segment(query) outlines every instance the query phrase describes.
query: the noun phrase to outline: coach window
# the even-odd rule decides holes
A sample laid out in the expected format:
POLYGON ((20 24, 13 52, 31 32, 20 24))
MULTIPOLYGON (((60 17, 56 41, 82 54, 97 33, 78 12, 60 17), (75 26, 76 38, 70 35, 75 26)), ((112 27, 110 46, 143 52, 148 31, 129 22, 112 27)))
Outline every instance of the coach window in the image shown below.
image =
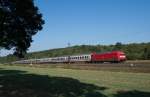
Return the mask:
POLYGON ((84 57, 87 59, 87 56, 84 57))
POLYGON ((82 56, 82 59, 84 59, 84 56, 82 56))

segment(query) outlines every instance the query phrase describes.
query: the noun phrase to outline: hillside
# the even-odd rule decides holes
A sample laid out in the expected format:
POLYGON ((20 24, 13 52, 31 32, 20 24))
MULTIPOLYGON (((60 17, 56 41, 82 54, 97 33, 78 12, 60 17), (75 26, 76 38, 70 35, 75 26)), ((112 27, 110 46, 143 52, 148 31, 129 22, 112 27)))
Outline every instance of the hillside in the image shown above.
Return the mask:
MULTIPOLYGON (((94 52, 98 53, 111 51, 116 50, 120 50, 125 52, 127 56, 128 60, 150 60, 150 42, 148 43, 135 43, 127 44, 123 44, 119 42, 114 45, 78 45, 70 47, 54 49, 46 50, 44 51, 34 52, 26 54, 24 59, 39 58, 53 57, 60 56, 72 55, 81 54, 85 54, 94 52)), ((6 56, 8 57, 1 57, 0 59, 0 63, 8 62, 16 60, 16 58, 14 56, 10 55, 6 56)))

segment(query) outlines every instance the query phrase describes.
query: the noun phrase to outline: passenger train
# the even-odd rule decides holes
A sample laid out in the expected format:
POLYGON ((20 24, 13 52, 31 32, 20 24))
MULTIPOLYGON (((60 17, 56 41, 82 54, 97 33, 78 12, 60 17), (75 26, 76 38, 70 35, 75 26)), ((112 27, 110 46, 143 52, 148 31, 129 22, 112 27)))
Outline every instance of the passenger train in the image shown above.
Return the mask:
POLYGON ((36 59, 22 60, 13 62, 13 64, 32 64, 30 63, 35 64, 50 63, 75 63, 79 62, 90 63, 107 62, 122 62, 126 60, 126 56, 124 52, 120 51, 111 51, 113 52, 99 53, 84 54, 78 55, 72 55, 68 56, 56 57, 46 58, 36 59))

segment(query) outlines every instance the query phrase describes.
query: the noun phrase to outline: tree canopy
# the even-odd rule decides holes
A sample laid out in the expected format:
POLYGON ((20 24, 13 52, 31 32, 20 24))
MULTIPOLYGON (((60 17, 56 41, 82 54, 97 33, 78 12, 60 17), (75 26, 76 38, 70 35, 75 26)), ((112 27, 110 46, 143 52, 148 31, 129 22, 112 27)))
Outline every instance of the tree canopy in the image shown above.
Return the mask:
POLYGON ((27 50, 30 46, 32 41, 32 36, 36 34, 38 31, 42 29, 42 25, 44 24, 44 20, 42 19, 42 15, 43 14, 39 13, 38 7, 35 6, 33 0, 0 0, 0 47, 2 48, 9 49, 7 50, 12 49, 14 50, 14 54, 19 57, 23 57, 27 50))

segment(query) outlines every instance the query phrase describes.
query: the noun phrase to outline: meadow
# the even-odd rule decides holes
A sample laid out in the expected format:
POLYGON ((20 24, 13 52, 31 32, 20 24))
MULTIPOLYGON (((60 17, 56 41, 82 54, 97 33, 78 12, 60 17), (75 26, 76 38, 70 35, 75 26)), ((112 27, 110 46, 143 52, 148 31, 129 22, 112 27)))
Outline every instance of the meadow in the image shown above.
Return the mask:
POLYGON ((54 68, 46 67, 48 68, 32 67, 17 66, 1 65, 0 66, 0 97, 150 97, 150 73, 144 73, 120 72, 122 71, 116 72, 112 71, 96 70, 80 70, 72 69, 54 68))

